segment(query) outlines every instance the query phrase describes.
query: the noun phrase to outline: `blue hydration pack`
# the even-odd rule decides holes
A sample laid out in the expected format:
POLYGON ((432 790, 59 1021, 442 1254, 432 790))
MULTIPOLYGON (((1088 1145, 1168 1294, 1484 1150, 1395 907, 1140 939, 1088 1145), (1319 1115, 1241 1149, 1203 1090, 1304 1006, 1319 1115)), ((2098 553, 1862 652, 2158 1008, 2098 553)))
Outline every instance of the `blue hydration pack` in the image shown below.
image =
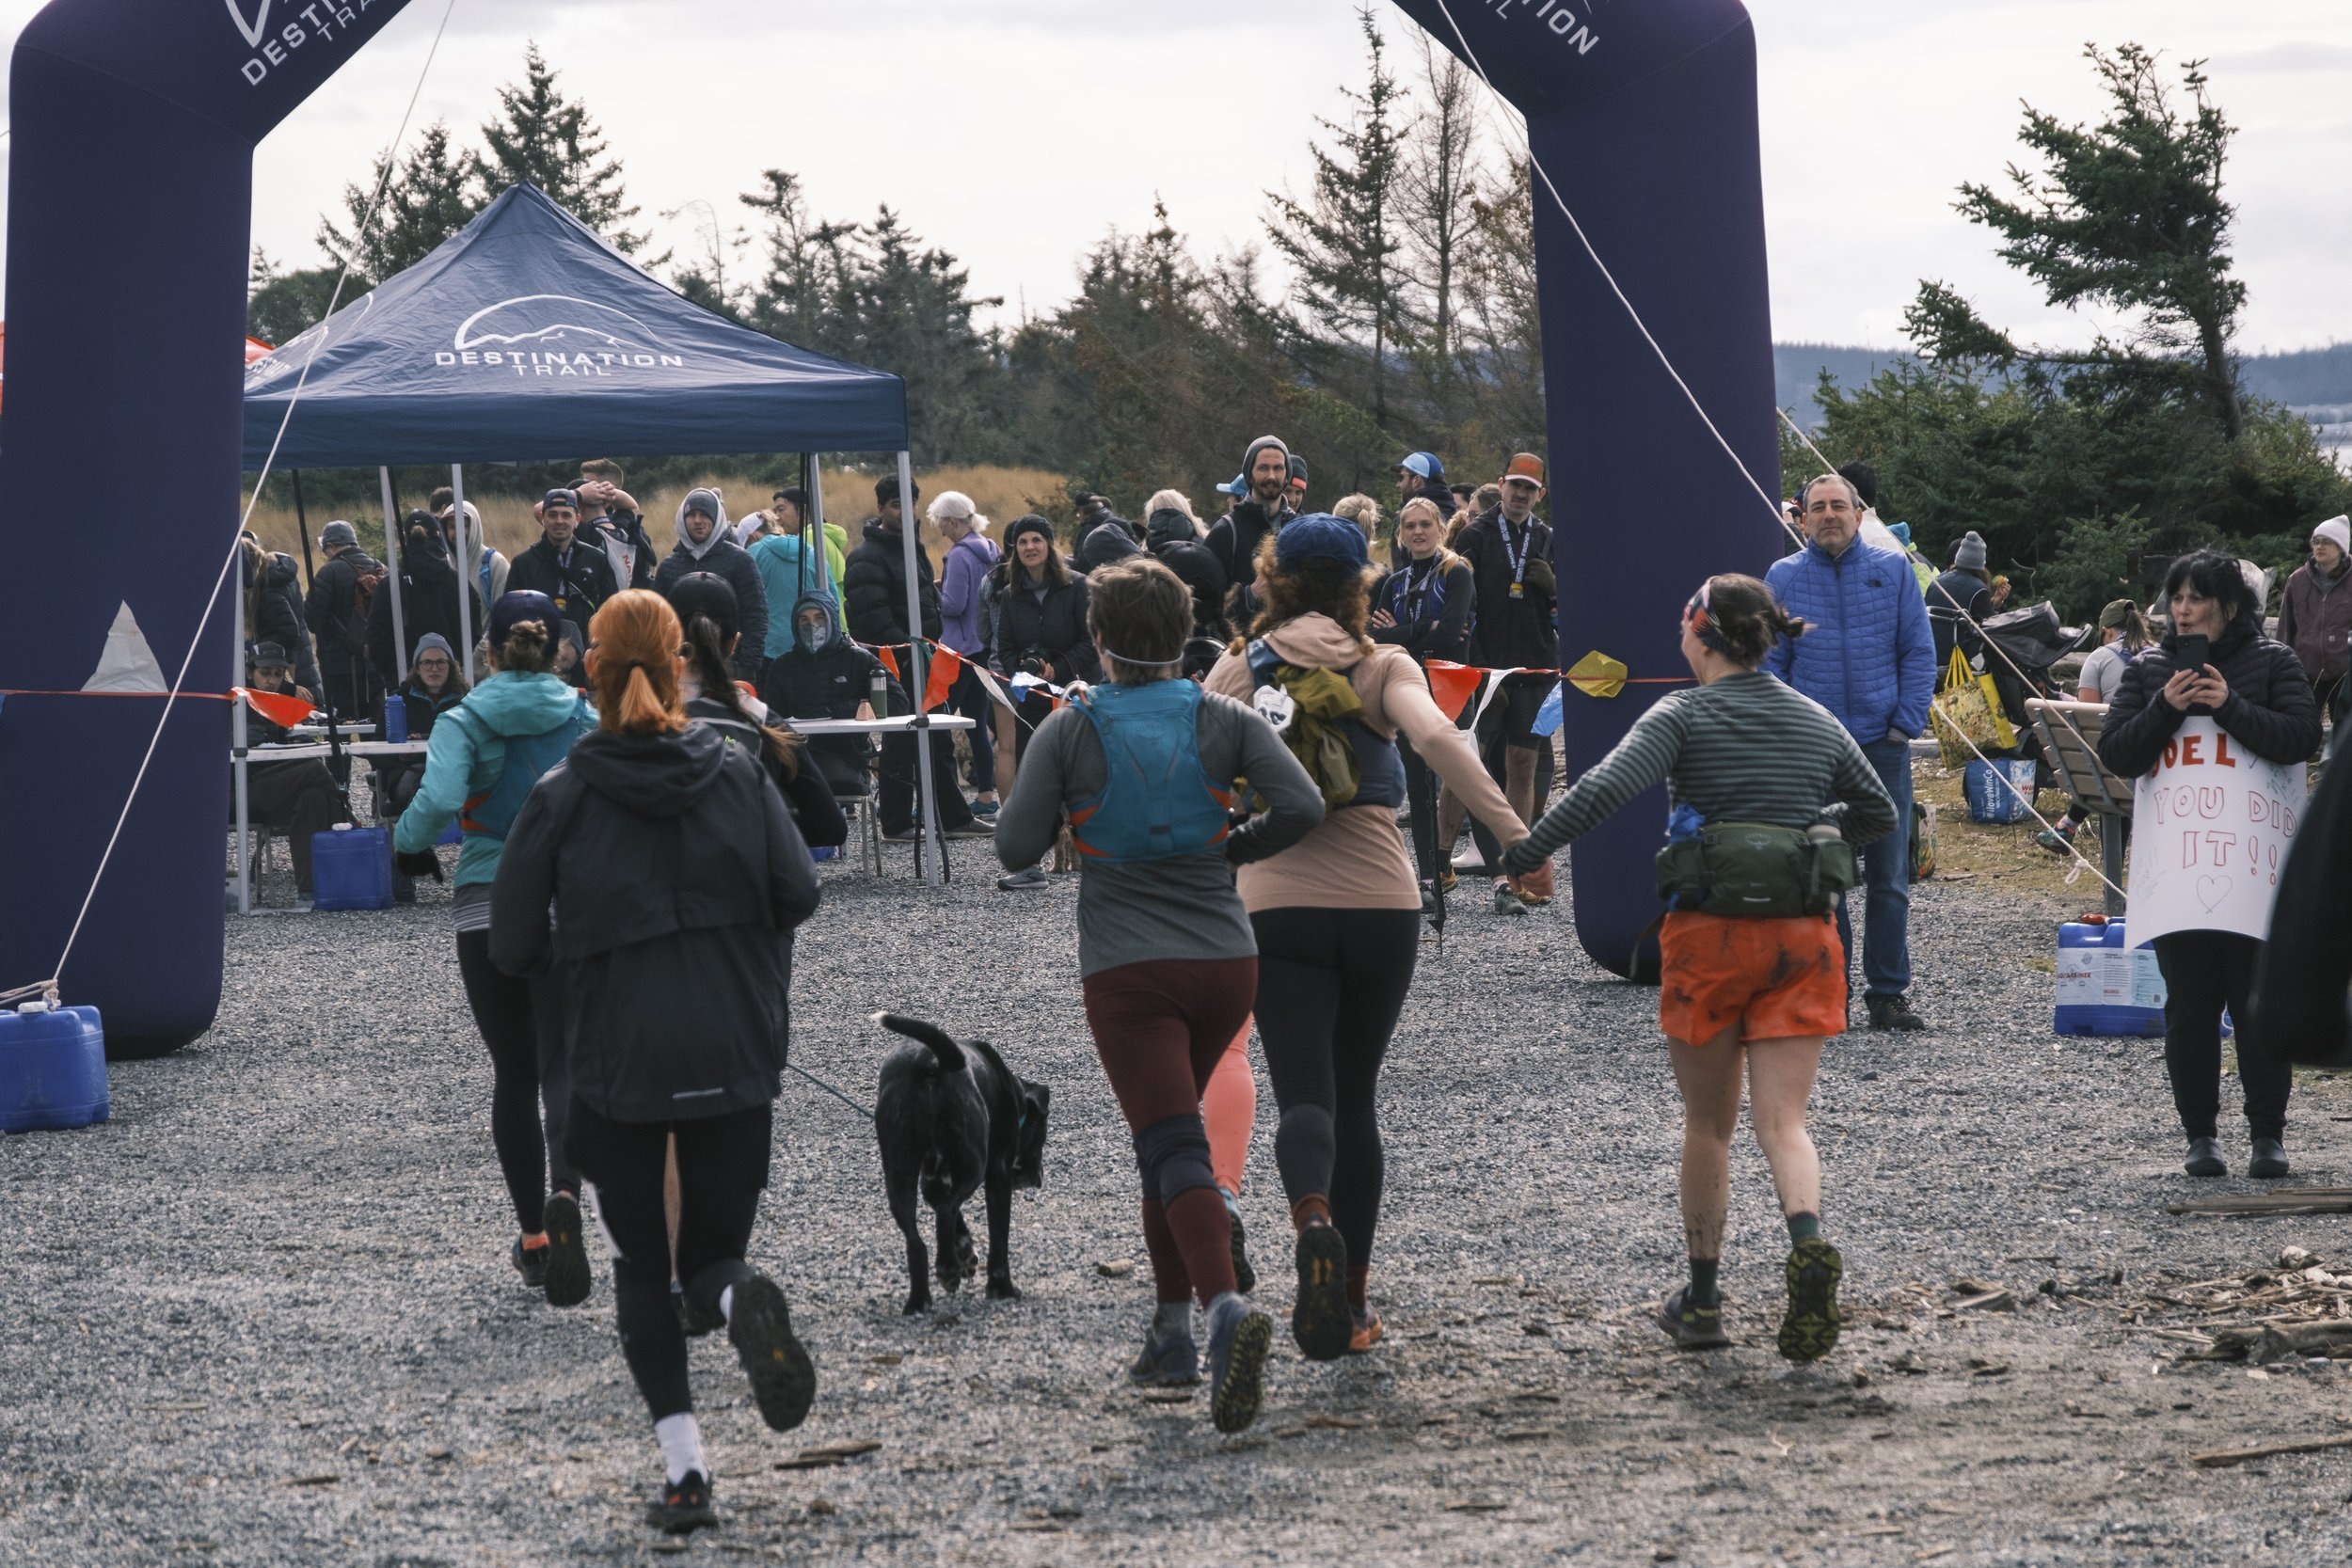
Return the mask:
POLYGON ((1197 723, 1202 689, 1192 680, 1169 679, 1136 686, 1110 684, 1087 687, 1073 704, 1091 722, 1106 758, 1106 785, 1101 793, 1071 807, 1073 841, 1082 854, 1109 863, 1145 863, 1200 852, 1220 844, 1229 832, 1232 796, 1209 778, 1199 753, 1197 723))
MULTIPOLYGON (((503 841, 535 784, 543 775, 564 761, 583 729, 575 718, 567 718, 563 723, 535 736, 504 736, 502 771, 488 789, 468 797, 458 819, 464 832, 503 841)), ((460 708, 441 717, 437 722, 463 721, 468 716, 460 708)))

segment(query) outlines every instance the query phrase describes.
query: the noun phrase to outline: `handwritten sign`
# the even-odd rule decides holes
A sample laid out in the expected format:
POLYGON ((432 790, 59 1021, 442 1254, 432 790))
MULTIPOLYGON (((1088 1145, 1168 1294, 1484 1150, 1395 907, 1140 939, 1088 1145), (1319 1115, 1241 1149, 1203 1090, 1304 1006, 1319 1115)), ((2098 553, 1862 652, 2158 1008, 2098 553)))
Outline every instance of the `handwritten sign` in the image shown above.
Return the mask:
POLYGON ((2128 903, 2129 937, 2136 946, 2174 931, 2207 929, 2266 938, 2280 873, 2306 806, 2302 766, 2281 766, 2256 757, 2209 718, 2191 717, 2167 744, 2157 766, 2136 783, 2128 903))

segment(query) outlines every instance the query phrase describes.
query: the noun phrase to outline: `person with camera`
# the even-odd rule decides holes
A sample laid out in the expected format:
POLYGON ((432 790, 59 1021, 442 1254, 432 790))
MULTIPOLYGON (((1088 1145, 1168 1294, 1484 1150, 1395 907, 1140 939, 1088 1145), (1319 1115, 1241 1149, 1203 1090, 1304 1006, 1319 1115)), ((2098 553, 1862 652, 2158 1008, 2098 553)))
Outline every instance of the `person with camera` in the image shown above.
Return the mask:
MULTIPOLYGON (((1102 677, 1088 618, 1089 603, 1087 580, 1072 571, 1057 547, 1052 523, 1034 513, 1016 519, 1006 529, 1005 556, 991 575, 988 607, 988 647, 992 669, 1005 680, 1024 673, 1058 689, 1075 680, 1091 684, 1102 677)), ((1015 775, 1037 727, 1054 709, 1053 698, 1029 688, 1015 711, 1015 775)), ((999 887, 1008 890, 1046 886, 1048 878, 1041 863, 1001 877, 999 887)))
MULTIPOLYGON (((2291 648, 2262 634, 2261 603, 2233 557, 2201 550, 2174 561, 2164 582, 2170 631, 2123 671, 2097 745, 2102 763, 2123 779, 2137 778, 2156 768, 2185 721, 2209 718, 2226 738, 2266 762, 2299 767, 2318 746, 2322 729, 2312 682, 2291 648)), ((2235 1028, 2235 1051, 2251 1145, 2248 1175, 2261 1180, 2289 1175, 2282 1136, 2293 1068, 2253 1027, 2252 984, 2264 943, 2259 937, 2221 929, 2183 929, 2153 938, 2166 989, 2166 1066, 2188 1150, 2184 1168, 2192 1177, 2227 1175, 2217 1137, 2222 1011, 2230 1009, 2235 1028)), ((2158 831, 2135 811, 2136 834, 2158 831)))
POLYGON ((1661 930, 1660 1021, 1685 1110, 1679 1182, 1691 1278, 1661 1307, 1659 1323, 1680 1349, 1725 1345, 1718 1278, 1729 1194, 1729 1153, 1746 1082, 1752 1125, 1771 1168, 1791 1243, 1785 1268, 1788 1294, 1777 1347, 1792 1362, 1822 1357, 1837 1340, 1841 1255, 1820 1235, 1820 1162, 1806 1130, 1806 1109, 1825 1037, 1844 1032, 1847 1006, 1846 963, 1831 915, 1838 894, 1854 881, 1852 849, 1893 832, 1897 809, 1862 747, 1829 710, 1757 668, 1779 642, 1807 630, 1753 577, 1724 574, 1708 579, 1683 609, 1681 652, 1698 684, 1665 695, 1501 860, 1506 872, 1526 874, 1662 780, 1674 810, 1660 863, 1661 893, 1671 895, 1661 930))

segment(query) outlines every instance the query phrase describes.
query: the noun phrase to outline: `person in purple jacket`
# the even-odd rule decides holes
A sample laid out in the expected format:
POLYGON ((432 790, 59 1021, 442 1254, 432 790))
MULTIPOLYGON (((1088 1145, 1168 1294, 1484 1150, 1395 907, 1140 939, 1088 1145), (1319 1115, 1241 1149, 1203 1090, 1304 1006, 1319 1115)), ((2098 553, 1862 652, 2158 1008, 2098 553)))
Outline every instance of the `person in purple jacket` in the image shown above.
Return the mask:
POLYGON ((999 547, 984 533, 989 521, 964 494, 947 490, 933 499, 926 515, 947 545, 941 579, 943 624, 942 641, 966 661, 948 697, 949 710, 976 721, 970 733, 973 812, 979 818, 993 818, 998 808, 992 728, 992 703, 975 670, 986 662, 984 601, 990 574, 1001 557, 999 547))
MULTIPOLYGON (((1766 581, 1783 610, 1811 625, 1809 636, 1784 641, 1767 655, 1761 668, 1828 708, 1854 736, 1895 803, 1896 831, 1856 850, 1866 899, 1862 962, 1868 1026, 1877 1030, 1916 1030, 1928 1027, 1905 996, 1912 980, 1907 931, 1913 789, 1909 743, 1927 727, 1935 681, 1934 641, 1926 608, 1906 558, 1860 541, 1862 503, 1851 482, 1833 473, 1810 480, 1796 502, 1808 542, 1803 550, 1772 563, 1766 581)), ((1849 914, 1841 899, 1837 923, 1851 969, 1854 949, 1849 914)))

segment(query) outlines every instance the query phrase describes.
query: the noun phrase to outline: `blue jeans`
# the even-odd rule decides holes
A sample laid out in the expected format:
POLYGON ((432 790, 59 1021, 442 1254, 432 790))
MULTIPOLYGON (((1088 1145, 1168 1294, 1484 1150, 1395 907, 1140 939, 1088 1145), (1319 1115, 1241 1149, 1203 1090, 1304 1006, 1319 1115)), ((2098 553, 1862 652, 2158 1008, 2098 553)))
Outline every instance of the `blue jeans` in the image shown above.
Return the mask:
MULTIPOLYGON (((1912 980, 1907 934, 1913 789, 1909 743, 1903 740, 1883 740, 1862 747, 1894 804, 1897 825, 1893 832, 1856 850, 1863 891, 1867 896, 1862 960, 1866 997, 1891 996, 1906 992, 1912 980)), ((1839 900, 1837 928, 1851 972, 1854 947, 1846 899, 1839 900)))

